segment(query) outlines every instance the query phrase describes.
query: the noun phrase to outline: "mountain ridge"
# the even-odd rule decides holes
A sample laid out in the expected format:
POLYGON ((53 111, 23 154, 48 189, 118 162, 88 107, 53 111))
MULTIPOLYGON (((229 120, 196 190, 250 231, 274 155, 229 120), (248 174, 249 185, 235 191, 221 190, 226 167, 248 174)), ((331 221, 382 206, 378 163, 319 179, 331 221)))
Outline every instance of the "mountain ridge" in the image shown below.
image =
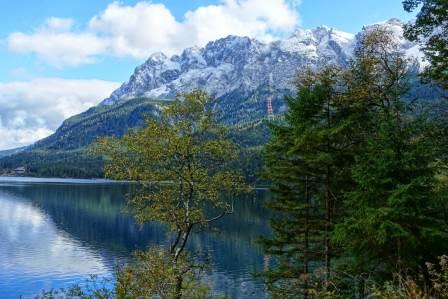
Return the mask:
MULTIPOLYGON (((179 92, 184 92, 196 88, 203 89, 213 96, 219 98, 239 88, 248 91, 257 89, 262 84, 268 82, 270 74, 278 78, 292 78, 292 74, 297 71, 297 66, 322 64, 331 61, 338 64, 345 63, 349 56, 348 52, 354 36, 323 26, 312 29, 298 29, 287 39, 265 43, 249 37, 231 36, 209 42, 204 48, 192 47, 184 50, 181 54, 168 57, 162 53, 152 54, 145 63, 137 67, 128 81, 124 83, 100 104, 110 105, 120 100, 125 100, 133 97, 172 98, 179 92), (321 43, 327 37, 327 43, 321 43)), ((279 89, 291 89, 292 83, 282 80, 274 85, 279 89)))
MULTIPOLYGON (((210 42, 202 48, 196 47, 187 48, 179 55, 167 56, 161 52, 152 54, 145 63, 137 67, 128 81, 124 83, 99 105, 110 105, 118 101, 136 97, 144 97, 162 99, 172 99, 179 93, 186 92, 192 89, 203 89, 216 98, 226 97, 227 94, 239 89, 247 93, 257 90, 260 86, 269 82, 270 75, 275 78, 271 88, 279 90, 289 90, 293 89, 292 79, 301 68, 312 67, 318 68, 327 64, 343 65, 347 63, 351 56, 360 33, 355 35, 322 25, 312 29, 298 29, 287 38, 266 43, 248 37, 230 36, 210 42)), ((387 21, 365 26, 364 31, 376 28, 384 28, 391 31, 400 47, 405 51, 408 56, 414 56, 422 63, 422 55, 417 45, 406 41, 403 37, 402 23, 397 19, 391 19, 387 21)))
MULTIPOLYGON (((20 153, 0 159, 0 169, 12 169, 24 165, 32 175, 60 176, 67 173, 71 176, 97 176, 101 173, 99 160, 87 156, 86 148, 99 137, 108 136, 121 136, 134 127, 140 126, 144 117, 157 115, 161 105, 175 98, 177 94, 187 92, 193 89, 200 89, 209 93, 215 100, 214 108, 217 112, 220 121, 233 127, 246 127, 237 125, 256 123, 268 117, 267 100, 271 100, 274 114, 279 115, 287 110, 283 100, 284 96, 294 92, 294 79, 297 73, 306 68, 317 68, 331 64, 343 66, 349 62, 356 44, 362 32, 355 35, 324 26, 320 26, 313 29, 298 29, 289 38, 266 43, 247 37, 230 36, 210 42, 202 48, 192 47, 184 50, 181 54, 168 57, 162 53, 154 53, 141 65, 137 67, 129 79, 98 105, 80 114, 65 120, 55 133, 37 142, 20 153), (86 161, 81 168, 73 170, 81 161, 86 161)), ((385 22, 366 26, 363 31, 378 28, 384 28, 392 32, 397 43, 408 56, 415 56, 421 64, 421 55, 418 46, 405 40, 401 22, 392 19, 385 22)), ((247 131, 243 137, 238 131, 234 134, 240 143, 253 147, 257 147, 267 140, 268 131, 261 121, 263 128, 247 131)))

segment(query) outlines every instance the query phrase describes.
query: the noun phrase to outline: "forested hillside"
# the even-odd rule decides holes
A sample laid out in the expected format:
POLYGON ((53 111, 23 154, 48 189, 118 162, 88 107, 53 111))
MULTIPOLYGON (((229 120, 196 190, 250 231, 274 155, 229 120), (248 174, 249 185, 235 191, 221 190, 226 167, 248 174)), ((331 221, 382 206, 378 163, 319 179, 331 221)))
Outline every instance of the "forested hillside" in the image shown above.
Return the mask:
MULTIPOLYGON (((26 167, 26 175, 46 177, 69 177, 92 178, 103 177, 103 162, 101 158, 90 153, 89 146, 99 138, 105 136, 113 136, 120 137, 134 128, 140 127, 143 123, 145 118, 157 118, 161 108, 170 102, 140 98, 127 101, 108 106, 98 106, 66 120, 54 134, 36 143, 32 147, 4 152, 4 156, 0 158, 0 168, 9 172, 19 167, 26 167)), ((267 119, 260 118, 254 120, 229 126, 229 132, 232 140, 242 145, 239 161, 233 166, 242 168, 244 173, 251 182, 259 181, 260 174, 262 167, 260 148, 267 141, 269 134, 267 127, 267 119)))
POLYGON ((26 174, 34 176, 67 177, 102 177, 102 159, 93 156, 88 153, 88 146, 101 136, 123 136, 129 129, 140 126, 143 122, 144 117, 157 116, 160 101, 145 99, 135 99, 131 101, 111 106, 98 106, 66 120, 54 134, 15 155, 9 155, 0 160, 0 168, 4 170, 13 170, 18 167, 26 167, 26 174))

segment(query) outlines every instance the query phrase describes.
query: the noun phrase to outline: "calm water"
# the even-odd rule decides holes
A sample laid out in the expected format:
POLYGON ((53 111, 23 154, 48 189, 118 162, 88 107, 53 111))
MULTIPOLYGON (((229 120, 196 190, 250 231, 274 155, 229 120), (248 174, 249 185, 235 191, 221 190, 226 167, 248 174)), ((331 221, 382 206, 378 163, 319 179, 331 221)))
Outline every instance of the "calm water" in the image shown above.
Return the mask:
MULTIPOLYGON (((164 242, 167 234, 160 224, 152 224, 141 227, 135 224, 131 215, 126 212, 126 203, 124 197, 129 187, 123 184, 114 184, 102 181, 56 180, 8 179, 0 178, 0 298, 32 298, 43 289, 59 288, 83 281, 91 274, 102 276, 110 276, 116 264, 121 263, 130 257, 133 250, 164 242)), ((207 276, 216 292, 228 294, 233 298, 263 298, 262 284, 253 277, 253 273, 260 271, 269 261, 255 242, 259 236, 269 234, 268 212, 261 207, 266 193, 256 192, 237 201, 235 213, 221 220, 215 226, 212 231, 195 233, 190 240, 189 250, 201 250, 209 252, 212 257, 213 270, 207 276)))

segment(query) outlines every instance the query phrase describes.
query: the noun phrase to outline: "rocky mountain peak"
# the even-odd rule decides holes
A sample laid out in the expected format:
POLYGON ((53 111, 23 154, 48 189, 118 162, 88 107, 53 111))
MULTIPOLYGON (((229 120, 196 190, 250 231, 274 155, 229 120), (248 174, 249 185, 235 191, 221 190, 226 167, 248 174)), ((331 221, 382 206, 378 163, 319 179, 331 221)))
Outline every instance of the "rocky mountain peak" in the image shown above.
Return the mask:
MULTIPOLYGON (((258 97, 258 105, 262 105, 267 90, 266 85, 271 76, 273 82, 269 89, 278 91, 279 95, 293 89, 292 80, 298 71, 307 67, 317 68, 327 64, 344 65, 350 60, 358 36, 322 25, 313 29, 297 29, 292 35, 287 38, 269 43, 264 43, 248 37, 230 36, 209 42, 204 48, 194 47, 186 49, 179 55, 168 57, 162 53, 155 53, 142 65, 136 68, 134 75, 101 104, 110 105, 122 100, 138 97, 142 97, 162 99, 172 99, 179 93, 185 92, 196 88, 203 89, 213 96, 222 100, 222 105, 242 106, 244 101, 254 96, 258 97), (224 99, 230 99, 239 103, 224 103, 224 99)), ((417 46, 406 41, 403 37, 402 22, 396 19, 391 19, 384 22, 367 26, 364 30, 381 27, 392 31, 397 41, 407 54, 416 56, 421 55, 417 46)))

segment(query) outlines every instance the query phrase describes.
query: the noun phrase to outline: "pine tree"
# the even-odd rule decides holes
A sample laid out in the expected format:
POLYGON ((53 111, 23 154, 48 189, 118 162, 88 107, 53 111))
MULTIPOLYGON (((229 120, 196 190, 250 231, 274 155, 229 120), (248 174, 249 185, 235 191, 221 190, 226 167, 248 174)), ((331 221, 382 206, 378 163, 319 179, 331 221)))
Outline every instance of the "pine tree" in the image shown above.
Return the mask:
POLYGON ((423 272, 425 262, 432 261, 447 248, 447 227, 443 216, 439 198, 435 192, 435 160, 439 152, 429 134, 430 121, 424 117, 418 117, 412 109, 412 104, 404 100, 408 87, 409 72, 408 62, 396 48, 387 32, 373 32, 364 38, 357 52, 353 84, 359 89, 350 96, 364 98, 362 94, 370 96, 368 110, 363 113, 369 125, 365 127, 362 150, 356 153, 352 173, 355 189, 349 193, 345 202, 346 215, 343 221, 337 225, 334 237, 344 248, 357 275, 370 278, 377 282, 390 279, 395 272, 428 274, 423 272))
POLYGON ((326 291, 330 291, 331 263, 335 253, 330 238, 335 220, 338 216, 338 203, 342 201, 343 190, 347 183, 351 143, 346 138, 354 128, 350 123, 349 108, 343 99, 338 96, 336 81, 342 73, 338 69, 330 67, 318 72, 308 72, 299 78, 297 96, 285 98, 289 108, 285 123, 271 126, 272 138, 265 149, 266 175, 272 184, 273 199, 267 204, 270 208, 280 213, 281 216, 272 220, 273 238, 264 240, 266 253, 276 256, 279 261, 278 266, 264 274, 273 294, 279 297, 295 298, 299 297, 310 298, 323 287, 326 291))
POLYGON ((435 191, 434 155, 425 138, 424 123, 419 121, 409 122, 400 118, 404 116, 397 112, 397 118, 380 119, 376 133, 370 138, 364 152, 357 157, 353 172, 353 176, 358 188, 352 192, 346 202, 348 215, 344 222, 337 225, 337 236, 341 238, 356 262, 367 276, 377 278, 374 280, 391 279, 391 274, 396 272, 419 274, 419 269, 424 269, 425 262, 433 261, 447 249, 447 228, 435 191))
POLYGON ((446 249, 446 202, 441 195, 440 175, 437 177, 437 157, 443 157, 446 152, 435 138, 440 130, 435 123, 413 111, 413 104, 405 100, 409 88, 411 64, 398 49, 391 32, 382 29, 364 31, 356 48, 354 57, 346 70, 325 69, 318 72, 309 72, 300 78, 296 97, 287 99, 289 109, 284 123, 272 126, 272 138, 265 151, 267 178, 272 181, 273 198, 268 205, 281 215, 272 221, 273 237, 264 241, 267 253, 278 257, 279 265, 266 274, 269 285, 281 297, 310 297, 318 291, 316 282, 320 279, 325 287, 330 281, 337 283, 341 296, 365 297, 365 284, 371 277, 381 283, 396 271, 407 270, 421 273, 425 262, 432 261, 446 249), (320 268, 324 276, 317 277, 313 275, 320 268))

